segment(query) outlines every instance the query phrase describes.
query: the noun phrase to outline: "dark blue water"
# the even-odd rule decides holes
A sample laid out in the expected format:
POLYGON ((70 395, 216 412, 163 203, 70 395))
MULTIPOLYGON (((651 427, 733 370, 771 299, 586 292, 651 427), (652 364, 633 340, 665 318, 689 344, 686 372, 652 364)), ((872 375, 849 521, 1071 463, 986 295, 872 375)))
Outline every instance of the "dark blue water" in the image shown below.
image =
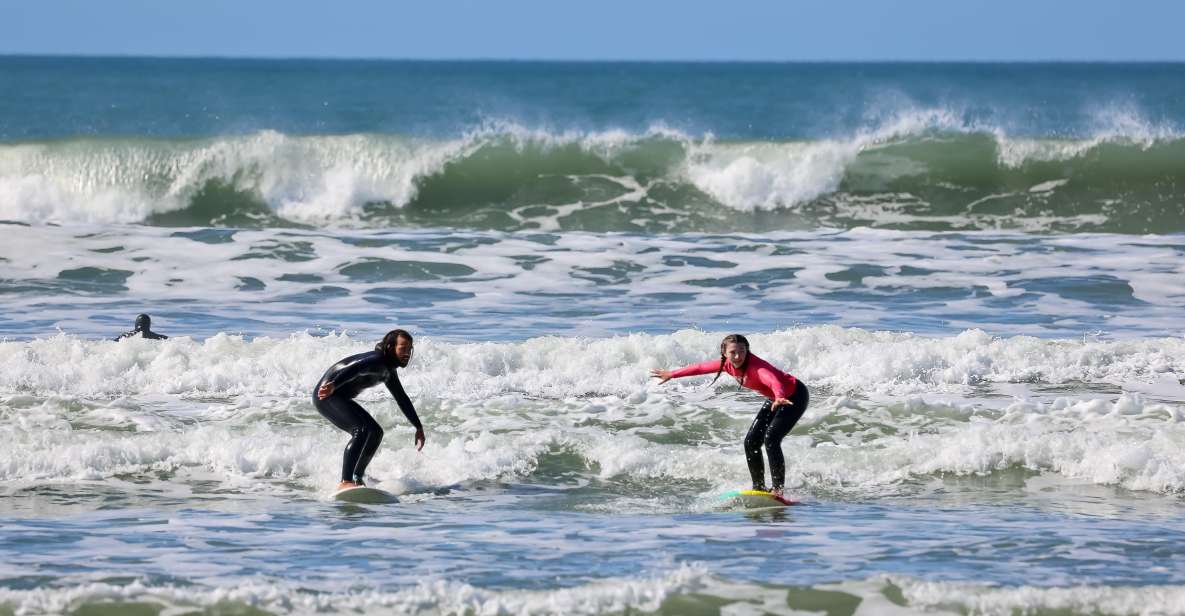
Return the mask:
POLYGON ((696 136, 707 132, 728 140, 816 139, 846 135, 909 107, 951 109, 966 123, 1000 127, 1020 136, 1065 138, 1091 136, 1107 109, 1131 108, 1151 125, 1185 126, 1185 64, 969 64, 891 63, 750 64, 744 63, 455 62, 27 57, 0 57, 0 85, 7 94, 0 103, 0 140, 21 141, 97 136, 195 137, 240 134, 266 129, 295 134, 376 133, 452 137, 490 118, 553 130, 601 131, 611 129, 641 132, 658 123, 696 136))

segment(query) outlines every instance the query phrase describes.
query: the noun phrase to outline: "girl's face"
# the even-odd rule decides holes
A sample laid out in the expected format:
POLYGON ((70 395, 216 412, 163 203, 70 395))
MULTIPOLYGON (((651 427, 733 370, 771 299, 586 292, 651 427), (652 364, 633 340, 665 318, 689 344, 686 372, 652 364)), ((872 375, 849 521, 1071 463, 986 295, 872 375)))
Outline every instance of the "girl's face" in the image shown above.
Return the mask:
POLYGON ((727 360, 731 363, 734 368, 740 368, 744 363, 748 353, 746 345, 734 342, 730 342, 725 345, 724 354, 727 360))

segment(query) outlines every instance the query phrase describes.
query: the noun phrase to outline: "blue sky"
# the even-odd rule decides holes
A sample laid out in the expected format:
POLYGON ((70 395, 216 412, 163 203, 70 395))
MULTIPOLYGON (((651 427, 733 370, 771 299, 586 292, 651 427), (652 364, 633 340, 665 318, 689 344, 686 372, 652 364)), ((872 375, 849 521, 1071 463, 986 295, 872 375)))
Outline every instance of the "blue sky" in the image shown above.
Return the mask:
POLYGON ((422 0, 415 2, 235 0, 174 1, 170 0, 0 0, 0 54, 37 54, 453 59, 666 60, 926 60, 1096 60, 1113 61, 1158 60, 1185 61, 1185 0, 853 0, 708 2, 699 0, 495 1, 422 0))

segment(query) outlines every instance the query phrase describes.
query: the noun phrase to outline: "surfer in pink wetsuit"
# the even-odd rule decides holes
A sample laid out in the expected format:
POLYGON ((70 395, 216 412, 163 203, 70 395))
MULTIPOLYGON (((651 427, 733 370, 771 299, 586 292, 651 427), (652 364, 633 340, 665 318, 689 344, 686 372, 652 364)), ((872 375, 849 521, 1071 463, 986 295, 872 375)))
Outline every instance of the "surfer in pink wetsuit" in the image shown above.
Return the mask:
POLYGON ((783 497, 785 465, 780 443, 801 417, 809 404, 809 393, 806 386, 795 378, 749 352, 749 343, 743 335, 733 334, 724 338, 720 346, 721 358, 687 366, 676 370, 651 369, 650 376, 661 379, 660 384, 674 378, 716 373, 713 383, 725 372, 736 379, 740 385, 762 394, 767 400, 757 414, 743 441, 754 490, 766 491, 762 450, 763 445, 768 454, 774 495, 783 497))

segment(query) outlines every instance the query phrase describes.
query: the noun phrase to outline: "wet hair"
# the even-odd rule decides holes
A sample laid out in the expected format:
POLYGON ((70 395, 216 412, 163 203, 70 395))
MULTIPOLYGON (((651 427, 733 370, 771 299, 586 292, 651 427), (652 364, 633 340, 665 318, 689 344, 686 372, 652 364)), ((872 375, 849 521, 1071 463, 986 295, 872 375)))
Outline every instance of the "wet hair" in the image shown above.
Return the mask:
POLYGON ((151 323, 151 319, 149 315, 141 313, 137 316, 135 320, 135 329, 138 331, 146 331, 150 329, 151 323))
POLYGON ((382 341, 377 344, 375 348, 385 359, 394 359, 394 349, 400 337, 406 338, 409 342, 413 340, 413 336, 405 330, 401 329, 395 329, 390 331, 383 337, 382 341))
POLYGON ((749 352, 750 346, 748 341, 742 334, 731 334, 723 338, 720 344, 720 356, 721 354, 720 366, 713 380, 709 385, 714 384, 723 371, 727 360, 725 354, 725 350, 728 344, 734 343, 745 346, 746 351, 746 356, 742 365, 738 370, 740 374, 739 383, 743 385, 747 364, 749 360, 749 352))

